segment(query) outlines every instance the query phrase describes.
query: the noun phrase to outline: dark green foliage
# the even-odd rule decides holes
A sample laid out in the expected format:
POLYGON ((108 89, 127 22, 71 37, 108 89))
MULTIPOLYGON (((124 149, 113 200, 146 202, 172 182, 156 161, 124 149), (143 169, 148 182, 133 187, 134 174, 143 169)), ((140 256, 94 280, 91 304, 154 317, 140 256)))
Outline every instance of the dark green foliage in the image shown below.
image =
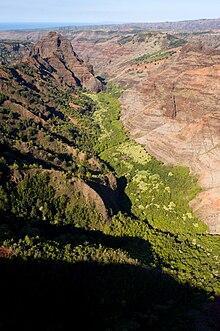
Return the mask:
MULTIPOLYGON (((0 282, 5 285, 1 296, 5 306, 0 317, 0 325, 4 330, 21 327, 25 330, 65 330, 80 323, 79 330, 194 330, 193 317, 189 312, 220 288, 218 274, 219 263, 217 257, 219 250, 219 239, 206 235, 206 227, 191 214, 188 203, 199 190, 194 179, 190 177, 187 169, 166 167, 146 153, 143 147, 132 142, 127 136, 120 121, 120 105, 117 98, 123 90, 112 85, 107 86, 108 93, 103 92, 98 95, 90 95, 86 92, 73 90, 66 92, 59 91, 50 81, 44 81, 46 92, 39 93, 36 86, 32 89, 33 82, 27 85, 18 77, 22 87, 20 91, 11 91, 11 100, 24 100, 31 114, 37 117, 26 118, 14 111, 1 107, 0 136, 1 149, 0 170, 0 243, 10 256, 7 260, 0 259, 2 272, 0 282), (86 202, 84 196, 72 186, 75 177, 99 189, 107 186, 108 209, 113 218, 101 217, 94 204, 86 202), (114 173, 117 177, 118 192, 108 186, 108 175, 114 173), (13 310, 7 310, 12 301, 13 310), (114 209, 114 202, 121 207, 114 209), (115 200, 110 200, 110 191, 115 200)), ((31 68, 20 66, 19 70, 31 77, 34 73, 31 68)))
POLYGON ((0 210, 1 214, 5 214, 9 209, 8 198, 7 194, 4 189, 3 186, 0 186, 0 210))
POLYGON ((183 39, 181 39, 169 34, 167 34, 167 38, 169 41, 169 48, 174 48, 182 46, 187 43, 187 41, 183 39))
MULTIPOLYGON (((56 190, 50 185, 50 174, 46 172, 32 176, 27 176, 16 185, 7 185, 7 190, 0 186, 0 210, 4 213, 9 212, 10 217, 13 221, 12 226, 13 227, 17 224, 21 229, 27 225, 33 223, 33 228, 36 224, 44 222, 48 224, 79 224, 85 227, 87 223, 98 222, 100 217, 95 211, 93 206, 85 205, 81 196, 76 192, 72 191, 71 203, 69 198, 64 194, 60 196, 56 195, 56 190)), ((4 222, 2 218, 2 223, 8 222, 6 217, 4 222)))
POLYGON ((54 199, 54 191, 52 187, 48 185, 49 179, 45 174, 41 175, 37 175, 31 178, 26 178, 22 181, 15 187, 11 196, 11 211, 18 219, 22 219, 30 221, 38 221, 43 220, 52 221, 54 216, 56 213, 56 205, 54 199))
POLYGON ((28 50, 30 45, 30 43, 29 41, 25 41, 7 40, 1 40, 0 43, 0 61, 5 64, 9 64, 11 62, 16 60, 21 59, 28 50))
POLYGON ((135 63, 140 64, 146 63, 150 63, 160 61, 166 59, 167 59, 171 56, 177 52, 174 51, 162 51, 155 53, 151 54, 147 54, 139 57, 135 59, 135 63))
POLYGON ((0 96, 0 107, 4 102, 6 99, 7 101, 7 98, 1 91, 0 96))

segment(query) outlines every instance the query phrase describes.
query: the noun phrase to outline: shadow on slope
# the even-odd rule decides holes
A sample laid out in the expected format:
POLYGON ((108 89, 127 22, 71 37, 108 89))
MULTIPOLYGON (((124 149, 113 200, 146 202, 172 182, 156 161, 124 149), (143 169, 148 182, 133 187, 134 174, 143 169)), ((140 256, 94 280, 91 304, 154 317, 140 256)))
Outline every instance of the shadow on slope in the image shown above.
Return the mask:
POLYGON ((26 153, 21 153, 18 149, 12 148, 9 145, 0 143, 1 156, 2 156, 6 159, 8 164, 13 164, 16 160, 16 163, 21 164, 35 164, 45 169, 49 169, 53 168, 55 170, 62 170, 62 168, 54 164, 39 158, 35 158, 30 152, 26 153))
POLYGON ((127 180, 124 176, 117 179, 117 187, 116 189, 112 189, 109 185, 104 185, 100 182, 88 180, 87 182, 89 185, 91 187, 100 195, 105 205, 108 210, 112 210, 114 214, 115 214, 120 211, 125 212, 130 216, 131 216, 135 218, 131 211, 132 204, 130 199, 126 193, 125 194, 125 189, 127 184, 127 180))
POLYGON ((159 271, 145 268, 139 266, 122 264, 104 264, 81 262, 73 264, 51 261, 23 261, 16 258, 0 259, 0 268, 1 296, 2 308, 0 312, 0 326, 2 331, 15 329, 30 330, 92 330, 113 330, 155 330, 194 330, 191 318, 191 310, 196 296, 203 293, 186 285, 181 285, 173 278, 159 271))
MULTIPOLYGON (((120 249, 127 252, 132 259, 137 259, 143 263, 148 264, 153 264, 160 268, 163 262, 162 261, 157 254, 152 252, 151 246, 148 241, 138 237, 128 236, 114 236, 105 234, 101 231, 97 230, 88 230, 81 228, 77 228, 71 225, 63 225, 61 226, 49 224, 44 222, 34 225, 36 227, 31 229, 36 233, 36 229, 41 241, 48 240, 54 240, 62 245, 71 244, 73 247, 87 243, 94 245, 101 245, 108 248, 112 248, 115 250, 120 249)), ((16 229, 18 231, 18 235, 22 234, 23 236, 27 235, 31 236, 31 233, 28 233, 27 229, 24 225, 24 229, 20 228, 12 229, 13 233, 16 233, 16 229)))

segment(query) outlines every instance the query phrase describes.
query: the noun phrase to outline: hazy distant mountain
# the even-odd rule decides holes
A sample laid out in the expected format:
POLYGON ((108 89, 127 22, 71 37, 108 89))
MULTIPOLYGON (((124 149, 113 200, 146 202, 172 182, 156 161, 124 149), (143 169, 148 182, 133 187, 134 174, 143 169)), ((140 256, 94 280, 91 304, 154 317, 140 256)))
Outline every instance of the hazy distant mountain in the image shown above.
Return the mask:
POLYGON ((65 26, 56 28, 34 29, 33 30, 27 29, 23 29, 7 31, 0 31, 0 39, 8 39, 31 40, 35 40, 40 38, 48 32, 48 30, 60 31, 64 35, 70 31, 85 30, 122 30, 127 29, 150 30, 171 30, 188 31, 193 30, 197 31, 208 30, 220 30, 220 18, 216 19, 207 19, 189 20, 173 22, 167 22, 145 23, 135 23, 113 24, 103 24, 79 26, 65 26))
POLYGON ((121 25, 121 27, 130 26, 146 29, 161 30, 203 30, 216 29, 220 29, 220 20, 219 18, 217 19, 207 19, 189 20, 173 22, 163 22, 149 23, 125 24, 121 25))

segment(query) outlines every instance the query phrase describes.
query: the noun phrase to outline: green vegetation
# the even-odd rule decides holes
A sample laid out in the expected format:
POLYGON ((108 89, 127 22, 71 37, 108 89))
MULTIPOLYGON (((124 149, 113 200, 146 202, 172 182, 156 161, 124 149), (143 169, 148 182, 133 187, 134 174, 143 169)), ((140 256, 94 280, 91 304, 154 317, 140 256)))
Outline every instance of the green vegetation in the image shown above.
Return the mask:
POLYGON ((1 40, 0 43, 0 61, 5 64, 7 64, 15 60, 21 59, 23 55, 22 52, 24 53, 29 50, 28 49, 30 45, 30 43, 29 41, 25 41, 9 40, 1 40))
POLYGON ((154 53, 150 54, 146 54, 139 57, 134 60, 136 64, 140 65, 141 64, 147 63, 151 63, 163 60, 168 58, 177 52, 174 51, 161 51, 154 53))
MULTIPOLYGON (((167 44, 166 48, 163 48, 159 51, 152 53, 145 54, 134 59, 134 63, 138 65, 144 64, 153 63, 167 59, 176 53, 176 51, 174 50, 170 50, 170 49, 179 47, 184 45, 187 42, 183 39, 181 39, 169 34, 166 34, 166 40, 167 44)), ((149 38, 151 37, 150 32, 148 36, 149 38)), ((140 33, 140 37, 141 39, 141 35, 140 33)))
MULTIPOLYGON (((166 167, 160 162, 156 160, 145 151, 143 147, 128 139, 125 132, 113 124, 111 135, 107 141, 109 144, 105 150, 100 155, 101 159, 108 163, 116 172, 117 176, 126 178, 127 184, 125 191, 131 202, 131 213, 138 218, 138 222, 131 219, 130 223, 126 217, 122 225, 118 220, 117 216, 113 219, 116 224, 110 226, 112 235, 116 235, 117 230, 119 231, 118 235, 123 236, 137 236, 149 241, 164 264, 164 270, 168 271, 175 275, 183 282, 187 281, 196 286, 200 286, 211 292, 213 290, 218 292, 220 285, 218 275, 219 264, 218 253, 220 243, 218 237, 206 235, 206 226, 199 220, 195 216, 189 207, 188 203, 200 190, 196 183, 196 179, 189 176, 188 169, 181 167, 166 167), (118 143, 111 137, 118 137, 118 143)), ((104 101, 113 107, 111 115, 115 113, 115 121, 121 113, 117 113, 116 109, 119 111, 118 105, 110 102, 111 96, 102 94, 98 97, 102 105, 104 101)), ((108 124, 109 108, 102 114, 108 124)), ((111 121, 114 122, 111 116, 111 121)))
POLYGON ((5 93, 0 93, 0 104, 1 106, 6 99, 7 101, 7 97, 3 94, 5 93))
POLYGON ((187 41, 183 39, 176 37, 173 35, 167 34, 167 38, 169 41, 169 48, 173 48, 182 46, 187 43, 187 41))
MULTIPOLYGON (((40 92, 37 86, 20 81, 21 88, 17 91, 12 85, 9 95, 0 95, 0 141, 1 147, 0 170, 0 211, 2 216, 0 222, 0 251, 6 258, 0 258, 1 271, 0 280, 4 285, 2 297, 4 304, 0 321, 4 330, 22 325, 24 330, 68 330, 69 323, 80 324, 80 330, 195 330, 193 311, 220 291, 219 266, 219 237, 208 235, 204 224, 195 217, 188 203, 200 190, 196 183, 196 179, 189 176, 188 169, 181 167, 166 167, 146 152, 144 147, 129 139, 120 120, 120 105, 117 98, 123 90, 112 85, 106 87, 108 91, 95 95, 83 90, 60 91, 50 79, 44 81, 44 89, 40 92), (108 218, 95 205, 95 199, 86 199, 84 193, 74 183, 77 179, 79 183, 95 189, 108 204, 108 218), (27 113, 21 112, 12 106, 18 102, 26 107, 27 113), (9 309, 12 298, 14 307, 12 317, 9 309), (11 102, 10 107, 3 104, 6 99, 11 102)), ((33 70, 27 66, 19 66, 24 75, 34 75, 33 70)))

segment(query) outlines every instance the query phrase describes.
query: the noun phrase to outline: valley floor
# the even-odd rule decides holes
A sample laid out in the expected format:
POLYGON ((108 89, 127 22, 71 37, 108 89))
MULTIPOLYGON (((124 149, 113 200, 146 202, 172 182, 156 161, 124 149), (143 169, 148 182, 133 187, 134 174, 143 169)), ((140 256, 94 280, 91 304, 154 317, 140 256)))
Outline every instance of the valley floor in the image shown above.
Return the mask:
MULTIPOLYGON (((1 224, 1 239, 3 258, 0 262, 3 271, 0 284, 4 284, 2 297, 5 305, 0 319, 3 330, 22 324, 24 330, 32 329, 53 330, 66 330, 71 320, 74 326, 80 323, 80 330, 172 330, 198 330, 195 320, 199 313, 204 314, 208 329, 214 328, 214 294, 220 293, 219 260, 220 237, 208 235, 206 226, 194 214, 188 203, 200 190, 194 178, 189 176, 189 169, 181 167, 167 167, 147 153, 142 145, 136 143, 129 138, 120 121, 120 105, 117 98, 121 91, 112 86, 107 93, 102 92, 97 95, 85 93, 79 96, 95 104, 95 111, 83 117, 75 106, 68 115, 76 119, 69 124, 80 129, 100 127, 98 133, 92 130, 78 142, 87 154, 89 147, 106 166, 104 173, 111 171, 117 178, 119 192, 118 199, 119 210, 111 210, 109 220, 104 219, 95 209, 93 205, 85 205, 77 194, 70 204, 68 198, 62 192, 58 198, 50 179, 45 175, 48 171, 38 171, 32 176, 18 176, 20 165, 10 167, 19 181, 11 186, 2 177, 1 196, 5 207, 1 206, 4 218, 1 224), (202 303, 208 303, 209 310, 201 310, 202 303), (13 318, 11 318, 10 304, 12 304, 13 318), (10 221, 8 215, 7 205, 10 210, 10 221)), ((85 170, 78 169, 78 176, 86 182, 92 182, 100 174, 91 171, 84 161, 85 170)), ((75 169, 68 172, 68 167, 58 179, 68 187, 75 169)), ((7 172, 3 161, 1 169, 7 172)))

